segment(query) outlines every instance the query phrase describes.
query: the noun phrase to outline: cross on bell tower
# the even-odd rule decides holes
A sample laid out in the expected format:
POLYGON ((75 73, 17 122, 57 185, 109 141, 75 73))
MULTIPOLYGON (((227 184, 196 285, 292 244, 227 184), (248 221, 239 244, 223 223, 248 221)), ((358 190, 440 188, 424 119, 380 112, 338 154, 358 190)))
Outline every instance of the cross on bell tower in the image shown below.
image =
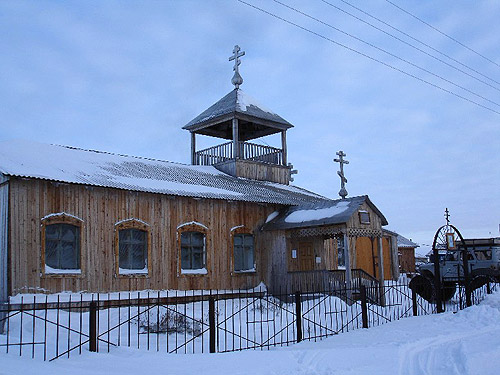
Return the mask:
POLYGON ((240 47, 236 44, 233 50, 233 54, 230 58, 229 56, 229 61, 233 61, 234 59, 234 64, 233 69, 235 73, 234 74, 231 81, 237 90, 242 83, 243 83, 243 79, 239 73, 239 66, 241 62, 239 58, 245 55, 245 51, 241 51, 240 47))
POLYGON ((345 177, 343 168, 344 164, 349 164, 349 161, 343 158, 347 155, 341 150, 335 154, 339 156, 339 158, 334 158, 334 162, 338 162, 340 165, 340 171, 337 172, 341 180, 341 188, 339 192, 339 196, 340 195, 342 199, 345 199, 348 194, 347 189, 346 191, 345 184, 347 183, 347 179, 345 177))

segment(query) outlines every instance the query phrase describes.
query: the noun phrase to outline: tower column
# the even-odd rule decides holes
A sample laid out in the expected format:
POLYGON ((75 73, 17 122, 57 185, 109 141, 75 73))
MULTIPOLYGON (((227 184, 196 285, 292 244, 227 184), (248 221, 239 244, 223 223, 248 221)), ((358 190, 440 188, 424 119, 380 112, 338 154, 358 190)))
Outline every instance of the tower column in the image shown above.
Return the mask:
POLYGON ((233 145, 233 157, 234 159, 238 159, 240 158, 239 147, 239 138, 238 119, 233 117, 232 121, 232 125, 233 145))
POLYGON ((287 165, 287 153, 286 134, 286 130, 282 130, 281 133, 282 152, 282 165, 285 166, 287 165))

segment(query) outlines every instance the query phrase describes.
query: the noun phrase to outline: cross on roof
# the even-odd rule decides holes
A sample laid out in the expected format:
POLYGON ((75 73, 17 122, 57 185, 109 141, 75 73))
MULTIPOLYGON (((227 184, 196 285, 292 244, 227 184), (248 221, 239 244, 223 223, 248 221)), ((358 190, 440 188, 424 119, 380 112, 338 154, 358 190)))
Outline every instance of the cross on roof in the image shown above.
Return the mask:
POLYGON ((239 58, 245 55, 245 51, 241 51, 240 47, 236 44, 233 50, 233 54, 230 58, 229 56, 229 61, 233 61, 234 59, 234 64, 233 69, 235 73, 234 74, 231 81, 233 85, 234 85, 237 90, 242 83, 243 83, 243 79, 239 73, 239 66, 241 62, 239 58))
POLYGON ((448 226, 450 222, 449 218, 450 216, 448 208, 446 208, 445 211, 445 216, 444 214, 447 224, 448 226))
POLYGON ((339 192, 339 196, 340 195, 342 199, 345 199, 348 194, 347 189, 346 191, 345 185, 347 182, 347 180, 344 174, 344 170, 343 168, 344 164, 349 164, 349 161, 343 158, 347 155, 341 150, 335 154, 339 156, 339 158, 334 158, 334 162, 336 162, 340 163, 340 169, 337 173, 341 179, 341 188, 339 192))

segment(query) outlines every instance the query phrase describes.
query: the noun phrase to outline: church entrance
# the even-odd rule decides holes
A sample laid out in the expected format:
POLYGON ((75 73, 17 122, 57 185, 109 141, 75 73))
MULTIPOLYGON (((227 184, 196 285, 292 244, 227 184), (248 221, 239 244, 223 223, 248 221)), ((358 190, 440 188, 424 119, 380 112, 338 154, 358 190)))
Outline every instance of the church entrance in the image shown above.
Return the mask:
POLYGON ((298 250, 299 270, 302 271, 309 271, 314 270, 315 266, 315 258, 313 244, 311 241, 303 242, 299 242, 298 250))

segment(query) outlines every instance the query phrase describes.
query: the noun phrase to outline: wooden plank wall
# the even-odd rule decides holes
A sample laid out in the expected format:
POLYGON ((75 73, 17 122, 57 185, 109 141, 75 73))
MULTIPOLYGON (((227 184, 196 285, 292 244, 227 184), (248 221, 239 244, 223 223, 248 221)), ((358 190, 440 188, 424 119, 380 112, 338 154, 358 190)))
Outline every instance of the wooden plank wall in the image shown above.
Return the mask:
POLYGON ((20 292, 98 291, 181 289, 218 289, 255 287, 262 279, 262 257, 260 232, 256 231, 256 256, 257 270, 253 273, 235 274, 231 272, 232 256, 231 229, 241 225, 256 230, 277 207, 262 204, 209 199, 198 199, 71 184, 61 184, 40 180, 15 178, 10 183, 12 203, 10 207, 11 222, 10 231, 11 266, 12 272, 11 286, 13 295, 20 292), (85 240, 81 250, 84 274, 80 276, 41 275, 41 220, 44 216, 61 211, 83 219, 82 234, 85 240), (151 225, 151 243, 150 276, 115 276, 114 225, 119 221, 130 218, 139 219, 151 225), (178 275, 179 253, 177 238, 178 225, 192 221, 198 222, 208 227, 207 250, 207 275, 178 275))
POLYGON ((247 178, 256 180, 269 181, 289 185, 290 171, 288 167, 266 163, 248 160, 232 160, 222 163, 216 164, 215 167, 224 172, 234 176, 247 178))
MULTIPOLYGON (((0 175, 0 302, 8 299, 9 292, 8 289, 8 217, 9 195, 9 188, 8 179, 1 174, 0 175)), ((0 328, 2 324, 0 323, 0 328)))

